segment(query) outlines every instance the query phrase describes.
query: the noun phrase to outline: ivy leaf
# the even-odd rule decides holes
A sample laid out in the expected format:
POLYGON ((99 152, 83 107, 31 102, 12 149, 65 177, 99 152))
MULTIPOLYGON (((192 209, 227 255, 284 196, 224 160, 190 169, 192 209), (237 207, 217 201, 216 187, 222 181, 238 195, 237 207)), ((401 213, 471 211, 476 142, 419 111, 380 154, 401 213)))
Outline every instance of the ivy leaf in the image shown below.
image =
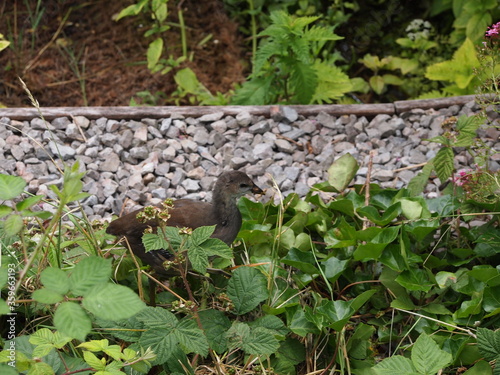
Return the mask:
POLYGON ((331 165, 328 170, 328 182, 339 192, 343 192, 355 176, 359 166, 355 158, 351 154, 347 153, 342 156, 336 160, 331 165))

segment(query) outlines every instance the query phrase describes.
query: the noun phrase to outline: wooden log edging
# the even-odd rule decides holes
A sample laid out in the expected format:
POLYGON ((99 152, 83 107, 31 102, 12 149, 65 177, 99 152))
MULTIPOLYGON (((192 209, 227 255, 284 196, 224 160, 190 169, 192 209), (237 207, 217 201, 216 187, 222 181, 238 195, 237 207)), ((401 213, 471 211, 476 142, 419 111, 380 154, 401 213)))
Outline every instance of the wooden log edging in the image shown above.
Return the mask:
MULTIPOLYGON (((269 116, 277 106, 160 106, 138 107, 123 106, 111 107, 43 107, 39 109, 46 120, 52 120, 59 117, 67 117, 82 116, 90 119, 105 118, 119 120, 123 119, 166 118, 174 116, 180 116, 196 118, 211 113, 222 112, 226 115, 234 116, 241 112, 245 111, 253 115, 269 116)), ((334 116, 351 115, 373 117, 379 114, 397 115, 415 109, 436 109, 449 107, 453 105, 463 105, 474 100, 474 95, 420 100, 397 101, 393 103, 369 104, 351 104, 345 105, 341 104, 323 105, 289 105, 301 115, 306 116, 313 116, 323 112, 334 116)), ((37 108, 27 107, 25 108, 0 108, 0 116, 22 121, 40 117, 37 108)))

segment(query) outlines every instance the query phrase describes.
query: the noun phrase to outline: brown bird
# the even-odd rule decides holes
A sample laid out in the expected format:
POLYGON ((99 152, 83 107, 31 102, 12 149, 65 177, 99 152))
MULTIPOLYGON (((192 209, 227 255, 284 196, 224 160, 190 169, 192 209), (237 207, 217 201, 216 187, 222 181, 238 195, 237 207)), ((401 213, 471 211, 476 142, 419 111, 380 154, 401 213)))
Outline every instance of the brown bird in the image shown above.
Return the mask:
MULTIPOLYGON (((263 192, 245 173, 238 171, 230 171, 221 174, 215 184, 211 203, 182 199, 173 201, 173 207, 168 210, 170 216, 165 225, 182 228, 187 227, 193 229, 203 226, 217 225, 212 237, 217 238, 229 245, 234 241, 241 227, 242 221, 241 214, 237 206, 237 199, 247 193, 259 194, 263 192)), ((139 209, 123 216, 111 222, 105 232, 116 236, 125 237, 133 253, 141 259, 143 263, 148 264, 161 276, 172 276, 172 272, 167 272, 162 264, 167 260, 172 260, 173 256, 168 250, 157 250, 146 252, 142 240, 143 232, 149 227, 153 228, 153 233, 158 226, 157 220, 152 220, 142 223, 137 218, 137 214, 144 209, 139 209)))

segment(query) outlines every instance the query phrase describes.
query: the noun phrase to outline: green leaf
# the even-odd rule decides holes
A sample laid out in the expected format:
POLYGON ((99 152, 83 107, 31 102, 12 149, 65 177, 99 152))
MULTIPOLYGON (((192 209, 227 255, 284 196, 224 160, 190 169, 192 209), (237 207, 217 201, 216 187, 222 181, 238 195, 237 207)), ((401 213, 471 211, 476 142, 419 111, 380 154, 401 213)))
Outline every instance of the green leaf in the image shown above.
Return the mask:
POLYGON ((47 267, 49 268, 44 269, 40 275, 40 279, 42 283, 46 288, 63 295, 69 291, 69 285, 67 273, 59 268, 51 267, 47 267))
POLYGON ((454 156, 453 151, 451 147, 442 147, 437 153, 433 160, 433 164, 437 174, 441 182, 445 182, 449 178, 451 177, 454 169, 454 156))
POLYGON ((236 314, 241 315, 251 311, 259 305, 259 303, 268 298, 268 292, 266 280, 260 271, 254 268, 242 266, 236 269, 228 283, 227 292, 229 298, 233 301, 236 314))
POLYGON ((300 62, 301 61, 293 61, 291 68, 292 70, 290 80, 291 90, 294 94, 297 104, 310 104, 317 87, 318 83, 318 78, 315 70, 312 65, 300 62))
POLYGON ((278 340, 274 336, 272 331, 263 327, 257 327, 251 330, 249 337, 243 342, 242 349, 246 353, 252 355, 261 356, 259 355, 269 356, 277 351, 280 345, 278 340))
POLYGON ((296 248, 292 247, 288 252, 286 256, 281 259, 282 263, 292 266, 300 270, 305 273, 310 275, 319 274, 319 270, 316 266, 316 262, 314 257, 311 252, 303 252, 296 248))
POLYGON ((5 205, 0 205, 0 218, 4 217, 10 214, 14 210, 10 207, 5 205))
POLYGON ((268 75, 270 76, 254 78, 249 81, 244 82, 240 88, 236 90, 235 94, 232 99, 232 104, 237 105, 263 105, 270 104, 274 99, 271 94, 273 91, 272 86, 274 81, 273 76, 268 75))
POLYGON ((425 75, 428 79, 454 82, 459 88, 464 89, 470 84, 474 77, 474 71, 472 71, 480 65, 474 45, 470 39, 466 39, 462 45, 454 54, 452 60, 441 62, 427 67, 425 75))
POLYGON ((156 360, 154 362, 159 364, 164 363, 169 359, 172 353, 174 353, 177 347, 178 343, 177 339, 173 333, 171 329, 163 328, 159 327, 154 329, 150 329, 143 333, 140 338, 139 343, 143 348, 151 348, 157 356, 156 360))
POLYGON ((100 318, 108 320, 116 320, 127 319, 134 315, 146 307, 145 303, 130 289, 122 285, 118 285, 110 283, 106 283, 105 285, 98 285, 91 289, 88 294, 86 294, 82 302, 83 306, 95 315, 100 318))
POLYGON ((396 355, 385 359, 374 367, 373 368, 378 375, 423 375, 418 373, 410 360, 400 355, 396 355))
POLYGON ((419 174, 412 178, 408 184, 407 188, 411 196, 417 196, 423 193, 424 190, 428 183, 431 174, 434 167, 433 161, 429 161, 423 168, 419 174))
POLYGON ((84 351, 83 354, 84 359, 87 364, 91 367, 99 372, 105 372, 102 370, 105 370, 106 366, 106 362, 104 358, 100 359, 94 354, 93 353, 88 351, 84 351))
POLYGON ((228 246, 225 242, 217 238, 210 238, 204 242, 203 246, 208 256, 217 256, 221 257, 225 259, 233 259, 233 253, 232 248, 228 246))
POLYGON ((478 362, 473 366, 463 373, 463 375, 491 375, 493 374, 491 366, 488 362, 482 360, 478 362))
POLYGON ((402 272, 395 280, 402 286, 411 291, 421 291, 428 292, 432 288, 433 284, 429 281, 427 273, 423 269, 417 268, 411 268, 402 272))
POLYGON ((89 292, 94 286, 107 283, 111 275, 112 268, 111 267, 111 259, 106 259, 95 256, 89 256, 91 257, 85 258, 78 263, 73 270, 69 278, 69 282, 70 290, 77 296, 82 296, 89 292))
POLYGON ((227 338, 224 333, 231 327, 231 322, 227 316, 222 311, 210 309, 211 310, 204 310, 199 312, 200 321, 201 321, 203 329, 211 348, 219 354, 223 353, 228 349, 227 338))
POLYGON ((23 178, 17 176, 13 176, 4 174, 0 174, 0 200, 10 200, 15 198, 22 194, 27 184, 23 178))
POLYGON ((136 318, 143 323, 146 327, 150 328, 169 327, 173 328, 178 322, 176 316, 169 311, 163 308, 157 307, 147 307, 137 314, 136 318))
POLYGON ((15 214, 11 214, 11 215, 7 217, 3 224, 3 228, 5 235, 9 237, 13 237, 19 233, 22 230, 23 226, 23 219, 21 215, 15 214))
POLYGON ((128 6, 126 8, 122 9, 118 15, 114 20, 117 21, 124 17, 138 15, 142 10, 149 0, 141 0, 136 3, 128 6))
POLYGON ((492 18, 490 13, 486 12, 479 12, 481 13, 476 13, 472 15, 469 19, 467 23, 466 31, 466 35, 470 40, 475 41, 480 40, 484 35, 486 29, 492 22, 492 18))
POLYGON ((192 243, 196 245, 201 245, 211 237, 215 230, 215 225, 211 226, 204 226, 197 228, 192 232, 191 239, 192 243))
POLYGON ((157 250, 166 249, 170 249, 170 243, 165 239, 163 235, 161 235, 153 233, 145 233, 142 237, 142 242, 145 248, 146 252, 157 250))
POLYGON ((205 273, 209 263, 208 259, 208 255, 203 247, 194 245, 188 248, 187 254, 192 267, 196 271, 202 274, 205 273))
POLYGON ((342 156, 332 163, 328 170, 328 182, 339 192, 343 192, 355 176, 359 166, 355 158, 351 154, 347 153, 342 156))
POLYGON ((58 331, 65 335, 81 341, 85 340, 86 335, 90 333, 92 326, 91 321, 88 315, 79 304, 72 302, 62 302, 58 307, 54 315, 54 323, 58 331))
POLYGON ((355 91, 354 84, 355 81, 349 79, 349 78, 339 67, 317 60, 314 62, 314 68, 318 78, 318 82, 312 100, 313 103, 329 103, 342 97, 346 92, 355 91))
POLYGON ((386 83, 385 82, 383 77, 378 75, 377 75, 370 77, 369 82, 369 83, 374 92, 378 94, 379 96, 384 91, 386 83))
POLYGON ((422 333, 416 341, 411 353, 411 359, 414 366, 418 373, 428 375, 433 375, 451 363, 453 358, 451 354, 440 349, 436 342, 426 334, 422 333))
POLYGON ((498 361, 500 358, 500 331, 494 331, 484 328, 478 328, 477 333, 477 342, 479 351, 484 358, 488 361, 498 361))
POLYGON ((177 325, 174 331, 174 334, 178 341, 182 346, 184 351, 188 353, 195 353, 199 354, 204 357, 208 356, 209 344, 207 338, 202 330, 199 329, 195 321, 191 319, 183 318, 177 325))
POLYGON ((32 295, 32 298, 38 302, 46 304, 54 304, 60 302, 64 299, 64 296, 50 289, 46 288, 42 288, 35 290, 32 295))
POLYGON ((381 226, 385 226, 390 223, 395 219, 401 214, 401 202, 397 202, 392 205, 385 210, 381 216, 378 210, 373 206, 366 206, 358 209, 357 212, 360 215, 365 217, 372 222, 377 225, 381 226))
POLYGON ((337 300, 339 301, 325 301, 322 305, 317 308, 317 313, 319 313, 326 317, 326 325, 335 330, 338 331, 342 330, 349 320, 355 311, 351 306, 350 302, 337 300))
POLYGON ((23 211, 28 209, 39 202, 43 199, 43 196, 31 196, 17 203, 16 204, 16 210, 19 211, 23 211))
POLYGON ((161 38, 157 38, 152 42, 150 43, 147 51, 147 55, 148 69, 151 70, 156 66, 161 56, 163 49, 163 39, 161 38))

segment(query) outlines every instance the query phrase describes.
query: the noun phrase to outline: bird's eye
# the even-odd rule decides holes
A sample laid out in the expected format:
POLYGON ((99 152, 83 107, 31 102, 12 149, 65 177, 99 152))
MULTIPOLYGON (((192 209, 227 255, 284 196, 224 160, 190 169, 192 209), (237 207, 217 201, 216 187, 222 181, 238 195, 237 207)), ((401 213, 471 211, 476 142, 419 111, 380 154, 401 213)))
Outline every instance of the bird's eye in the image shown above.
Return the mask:
POLYGON ((245 189, 249 188, 249 185, 245 183, 241 183, 240 186, 241 189, 245 189))

